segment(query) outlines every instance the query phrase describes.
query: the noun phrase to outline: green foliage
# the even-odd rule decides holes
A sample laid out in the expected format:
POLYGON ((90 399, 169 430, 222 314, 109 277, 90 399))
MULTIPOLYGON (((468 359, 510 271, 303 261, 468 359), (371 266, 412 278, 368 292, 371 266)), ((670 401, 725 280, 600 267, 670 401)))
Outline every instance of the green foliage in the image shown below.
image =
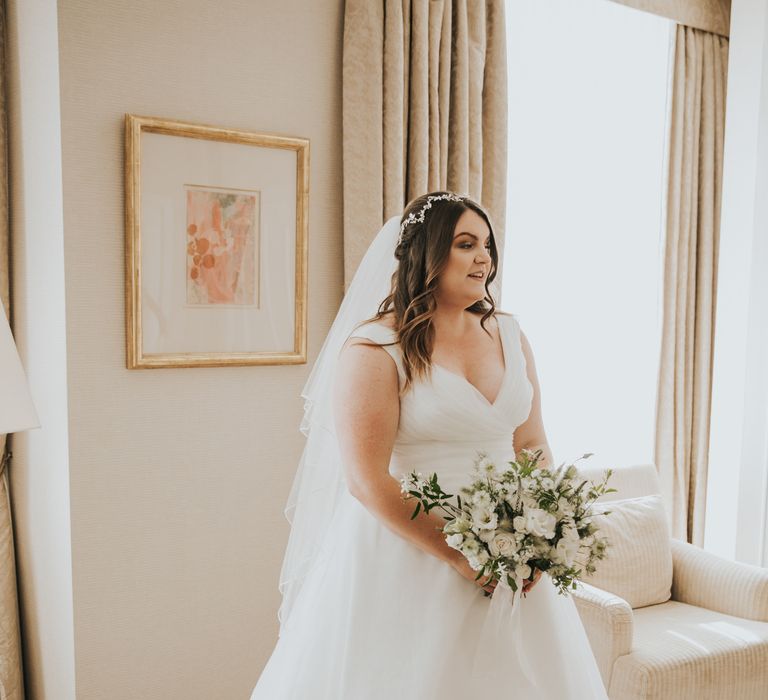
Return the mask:
MULTIPOLYGON (((401 479, 403 498, 418 500, 410 519, 416 518, 420 512, 430 513, 435 507, 440 510, 446 523, 442 529, 445 536, 463 534, 455 548, 463 551, 464 543, 475 542, 464 553, 470 560, 476 556, 478 543, 486 561, 479 570, 474 581, 486 576, 492 582, 504 578, 514 592, 518 590, 514 574, 515 567, 524 564, 549 574, 559 593, 564 594, 576 589, 578 578, 595 572, 595 562, 605 557, 605 552, 610 543, 598 534, 599 528, 590 520, 593 516, 592 503, 602 495, 618 491, 606 486, 614 470, 608 468, 601 482, 594 483, 580 478, 575 465, 562 464, 550 470, 537 467, 543 456, 543 451, 522 449, 503 469, 497 470, 484 453, 479 453, 470 484, 459 489, 461 495, 446 493, 440 485, 437 472, 425 479, 416 470, 401 479), (495 513, 497 525, 490 525, 503 532, 516 532, 512 524, 517 516, 525 516, 532 499, 535 507, 555 517, 554 535, 548 538, 525 531, 521 539, 518 534, 514 555, 493 557, 488 542, 479 539, 480 527, 473 522, 475 508, 484 508, 490 502, 491 514, 495 513), (575 530, 580 540, 591 539, 578 545, 578 554, 570 567, 559 557, 550 559, 552 550, 566 534, 575 530), (527 504, 523 503, 524 490, 527 504)), ((581 459, 589 458, 593 453, 585 453, 581 459)), ((573 543, 567 545, 566 550, 573 551, 573 543)), ((572 561, 572 554, 564 561, 572 561)))

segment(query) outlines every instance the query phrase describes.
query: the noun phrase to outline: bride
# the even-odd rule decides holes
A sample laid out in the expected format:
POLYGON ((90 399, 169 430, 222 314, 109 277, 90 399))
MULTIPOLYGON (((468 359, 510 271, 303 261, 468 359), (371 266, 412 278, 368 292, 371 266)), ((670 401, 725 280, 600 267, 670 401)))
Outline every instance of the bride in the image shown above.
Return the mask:
POLYGON ((490 217, 468 196, 436 191, 411 201, 401 216, 390 219, 375 238, 359 267, 305 387, 305 416, 301 429, 308 438, 285 512, 292 527, 281 574, 280 636, 251 696, 251 700, 422 700, 498 696, 546 700, 608 698, 573 599, 558 593, 548 576, 532 571, 511 605, 488 579, 475 580, 477 573, 462 554, 447 545, 441 530, 445 520, 434 511, 413 517, 413 502, 404 500, 398 478, 416 469, 426 476, 436 472, 443 490, 454 494, 465 482, 479 449, 501 464, 524 447, 544 449, 546 467, 553 463, 542 424, 539 388, 531 348, 514 315, 496 310, 489 286, 497 273, 498 257, 490 217))

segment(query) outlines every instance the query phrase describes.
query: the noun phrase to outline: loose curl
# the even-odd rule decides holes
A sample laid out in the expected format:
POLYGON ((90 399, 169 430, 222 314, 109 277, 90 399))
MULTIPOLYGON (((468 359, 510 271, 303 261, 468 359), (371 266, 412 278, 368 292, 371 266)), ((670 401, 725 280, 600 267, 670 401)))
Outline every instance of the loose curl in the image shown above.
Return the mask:
MULTIPOLYGON (((473 210, 487 223, 490 233, 491 267, 485 282, 485 297, 465 309, 481 316, 480 325, 491 336, 484 323, 495 313, 495 304, 489 285, 496 277, 498 265, 498 253, 490 217, 482 207, 467 196, 461 201, 445 200, 433 201, 423 223, 411 222, 404 229, 401 242, 397 246, 394 254, 399 263, 392 277, 391 293, 380 303, 376 315, 360 324, 379 321, 388 313, 393 312, 393 328, 396 333, 396 341, 379 345, 400 344, 405 378, 400 394, 406 393, 416 377, 426 377, 431 371, 431 359, 434 343, 433 317, 437 307, 436 293, 438 277, 445 268, 452 248, 456 224, 464 211, 473 210)), ((428 201, 428 197, 452 193, 445 191, 434 191, 416 198, 407 205, 401 218, 401 226, 411 212, 418 212, 428 201)))

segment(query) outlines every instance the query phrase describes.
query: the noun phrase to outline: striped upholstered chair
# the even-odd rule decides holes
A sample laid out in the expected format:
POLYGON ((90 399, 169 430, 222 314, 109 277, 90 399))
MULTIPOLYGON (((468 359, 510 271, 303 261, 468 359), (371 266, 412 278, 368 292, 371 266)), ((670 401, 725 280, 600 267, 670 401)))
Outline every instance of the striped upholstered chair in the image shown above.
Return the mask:
MULTIPOLYGON (((639 465, 615 470, 609 484, 619 491, 604 495, 595 504, 612 513, 595 518, 612 545, 605 559, 597 562, 597 571, 574 590, 573 595, 611 700, 768 700, 768 569, 731 561, 671 537, 654 465, 639 465)), ((604 471, 581 466, 580 475, 596 482, 602 479, 604 471)))

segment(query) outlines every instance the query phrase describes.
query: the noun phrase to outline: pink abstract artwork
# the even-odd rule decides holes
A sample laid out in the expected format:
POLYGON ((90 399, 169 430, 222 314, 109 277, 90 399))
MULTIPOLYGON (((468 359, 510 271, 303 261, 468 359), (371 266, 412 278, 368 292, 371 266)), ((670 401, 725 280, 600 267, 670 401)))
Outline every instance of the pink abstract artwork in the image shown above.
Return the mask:
POLYGON ((257 248, 257 205, 258 193, 217 189, 207 189, 188 186, 186 190, 186 275, 187 303, 195 305, 256 305, 258 286, 256 258, 257 248))

